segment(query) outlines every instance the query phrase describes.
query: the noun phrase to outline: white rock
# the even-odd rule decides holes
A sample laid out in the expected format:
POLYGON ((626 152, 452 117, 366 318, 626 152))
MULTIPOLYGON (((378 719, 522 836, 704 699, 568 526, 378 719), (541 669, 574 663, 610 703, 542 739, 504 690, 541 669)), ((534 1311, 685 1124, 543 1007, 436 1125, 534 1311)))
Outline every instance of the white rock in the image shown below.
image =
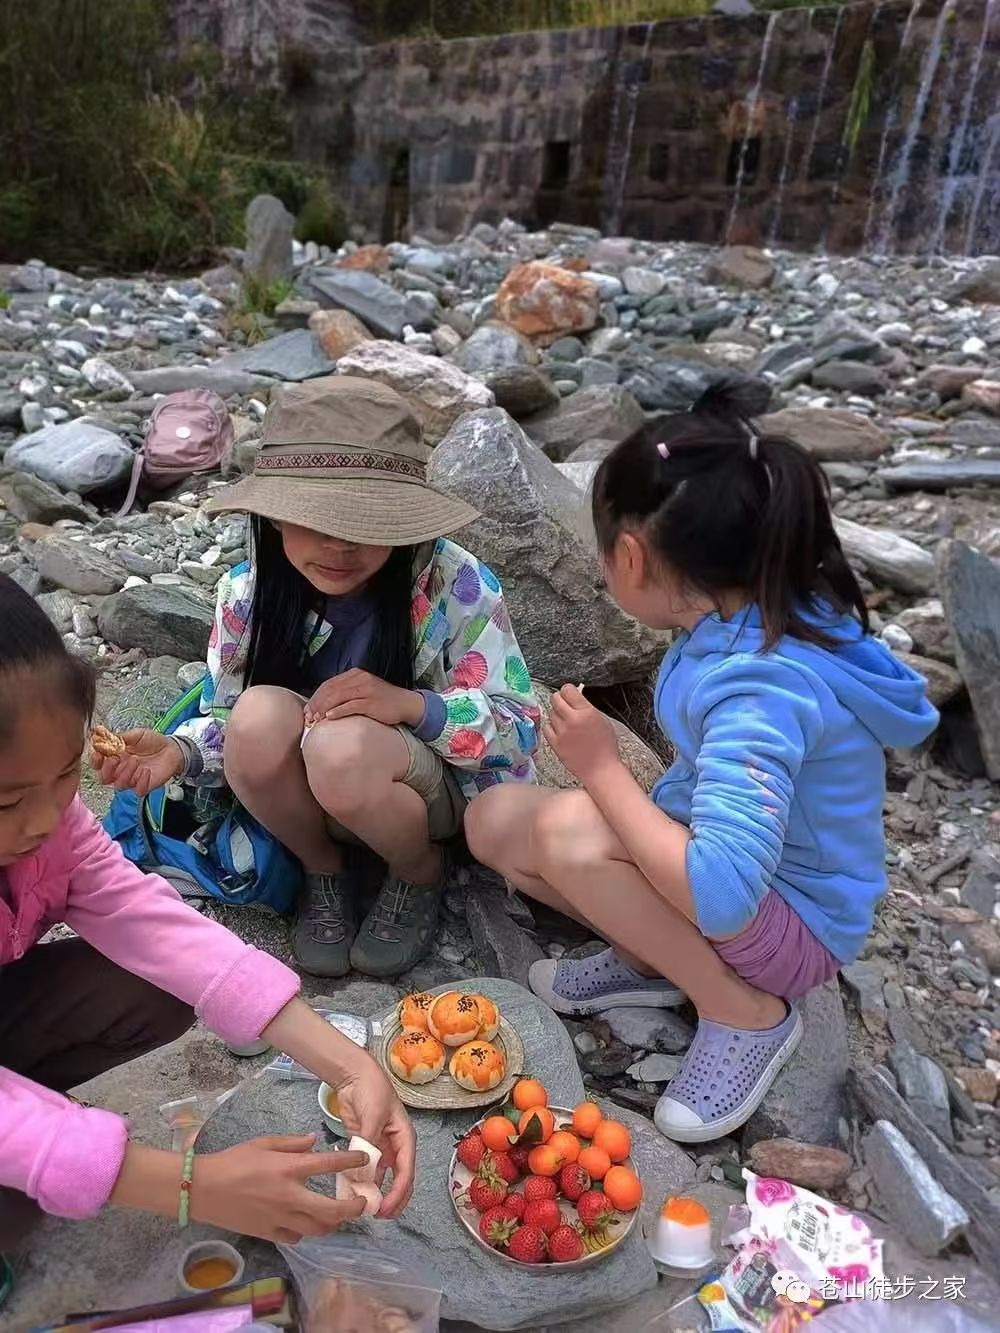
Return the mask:
POLYGON ((987 352, 987 344, 981 337, 971 336, 963 342, 961 350, 964 355, 980 355, 987 352))
POLYGON ((893 652, 912 653, 914 649, 913 639, 904 628, 894 623, 887 624, 879 637, 886 647, 893 652))
POLYGON ((594 271, 586 271, 578 275, 596 285, 600 300, 605 301, 613 300, 623 294, 625 289, 621 280, 611 275, 594 271))
POLYGON ((629 267, 624 270, 622 277, 626 291, 631 295, 645 299, 652 299, 661 293, 666 284, 666 279, 663 274, 650 269, 638 267, 629 267))
POLYGON ((111 395, 117 398, 130 397, 134 390, 131 383, 125 375, 115 367, 100 357, 93 357, 86 360, 81 367, 81 373, 94 391, 111 395))
POLYGON ((840 289, 841 285, 840 281, 830 272, 822 272, 813 280, 812 287, 823 299, 832 299, 840 289))

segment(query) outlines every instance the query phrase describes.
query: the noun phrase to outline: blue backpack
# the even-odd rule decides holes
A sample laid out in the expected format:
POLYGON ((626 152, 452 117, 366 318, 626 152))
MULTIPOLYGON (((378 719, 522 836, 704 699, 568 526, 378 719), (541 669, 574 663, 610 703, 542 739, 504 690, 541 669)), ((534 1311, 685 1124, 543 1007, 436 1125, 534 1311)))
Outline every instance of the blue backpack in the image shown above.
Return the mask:
MULTIPOLYGON (((184 897, 211 898, 236 906, 254 905, 282 914, 289 912, 301 887, 302 873, 299 861, 238 803, 196 829, 186 838, 171 835, 165 829, 181 803, 167 800, 167 788, 160 787, 141 800, 132 790, 116 794, 103 826, 122 849, 127 858, 145 870, 158 873, 168 880, 184 897)), ((184 721, 199 715, 203 682, 198 683, 175 703, 155 726, 157 731, 169 735, 184 721)))

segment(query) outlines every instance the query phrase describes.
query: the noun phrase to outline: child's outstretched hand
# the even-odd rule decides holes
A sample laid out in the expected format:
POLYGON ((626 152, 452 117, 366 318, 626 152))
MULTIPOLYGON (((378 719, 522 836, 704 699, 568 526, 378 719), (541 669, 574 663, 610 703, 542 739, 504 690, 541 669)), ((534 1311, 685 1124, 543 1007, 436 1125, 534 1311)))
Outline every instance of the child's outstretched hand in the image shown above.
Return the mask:
POLYGON ((184 765, 182 750, 170 738, 150 729, 126 731, 121 738, 125 747, 123 754, 108 757, 92 749, 90 761, 101 782, 121 790, 130 789, 142 798, 179 775, 184 765))
POLYGON ((543 736, 565 767, 586 786, 590 778, 599 770, 620 762, 617 740, 612 724, 606 716, 588 702, 579 687, 566 685, 553 696, 549 717, 543 728, 543 736))

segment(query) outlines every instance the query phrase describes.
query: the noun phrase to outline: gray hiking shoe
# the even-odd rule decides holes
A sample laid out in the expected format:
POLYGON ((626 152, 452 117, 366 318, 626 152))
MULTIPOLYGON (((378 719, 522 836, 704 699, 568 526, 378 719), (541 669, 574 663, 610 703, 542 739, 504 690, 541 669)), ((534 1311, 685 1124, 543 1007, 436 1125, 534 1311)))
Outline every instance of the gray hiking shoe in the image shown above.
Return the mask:
POLYGON ((447 869, 447 860, 440 876, 432 885, 417 885, 391 877, 384 883, 350 950, 350 960, 356 970, 371 976, 384 977, 396 976, 414 966, 431 948, 436 930, 447 869))
POLYGON ((291 932, 291 939, 294 956, 303 971, 322 977, 337 977, 345 975, 350 969, 350 949, 355 930, 353 911, 341 876, 324 874, 306 874, 291 932))

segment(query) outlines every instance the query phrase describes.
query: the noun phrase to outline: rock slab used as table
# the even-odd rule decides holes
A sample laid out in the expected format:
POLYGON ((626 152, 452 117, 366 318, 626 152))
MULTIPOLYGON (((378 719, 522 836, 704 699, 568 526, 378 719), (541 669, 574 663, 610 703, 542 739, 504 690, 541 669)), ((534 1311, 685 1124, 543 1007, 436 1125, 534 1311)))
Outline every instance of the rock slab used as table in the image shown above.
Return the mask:
MULTIPOLYGON (((447 1172, 456 1136, 481 1114, 471 1111, 443 1113, 412 1112, 418 1136, 416 1183, 413 1198, 399 1222, 371 1221, 358 1230, 382 1243, 387 1254, 444 1288, 442 1315, 489 1329, 527 1329, 615 1309, 654 1285, 657 1278, 637 1227, 628 1241, 601 1263, 570 1272, 547 1269, 517 1271, 482 1251, 462 1228, 447 1192, 447 1172)), ((455 987, 464 991, 481 990, 492 997, 519 1033, 525 1046, 526 1067, 545 1080, 553 1105, 574 1105, 584 1093, 571 1041, 559 1019, 530 993, 504 979, 478 978, 455 987)), ((317 1128, 316 1085, 311 1082, 282 1083, 257 1080, 244 1087, 217 1111, 199 1138, 199 1151, 216 1151, 259 1134, 308 1132, 317 1128)), ((634 1156, 652 1208, 693 1180, 694 1168, 686 1154, 660 1136, 645 1118, 608 1108, 632 1130, 634 1156)), ((330 1192, 333 1181, 320 1180, 314 1186, 330 1192)))
POLYGON ((994 780, 1000 780, 1000 606, 1000 566, 961 542, 944 542, 938 554, 938 572, 942 599, 955 647, 957 665, 969 692, 987 773, 994 780))

